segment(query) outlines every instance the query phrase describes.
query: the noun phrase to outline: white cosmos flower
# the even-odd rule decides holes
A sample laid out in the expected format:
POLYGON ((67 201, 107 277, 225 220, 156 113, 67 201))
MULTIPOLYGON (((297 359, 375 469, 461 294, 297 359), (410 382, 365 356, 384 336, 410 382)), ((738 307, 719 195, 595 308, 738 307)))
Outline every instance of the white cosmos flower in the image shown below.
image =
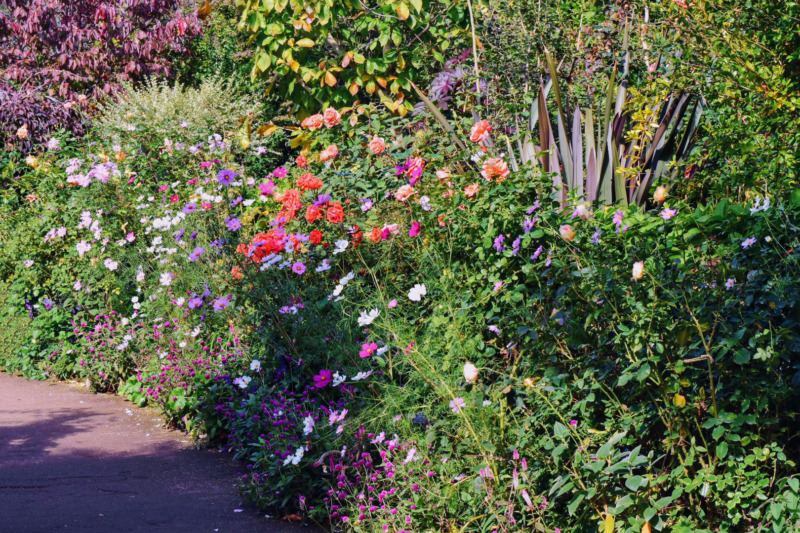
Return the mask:
POLYGON ((333 251, 333 255, 338 254, 344 251, 348 247, 349 243, 349 241, 345 240, 338 240, 334 243, 336 248, 333 251))
POLYGON ((335 387, 339 386, 341 384, 347 379, 346 376, 341 375, 337 372, 336 371, 333 375, 332 386, 335 387))
POLYGON ((284 465, 292 464, 293 465, 297 465, 303 457, 305 450, 303 447, 298 447, 294 454, 287 457, 284 461, 284 465))
POLYGON ((253 360, 250 365, 250 370, 253 371, 259 371, 261 367, 261 364, 259 360, 253 360))
POLYGON ((313 432, 314 424, 314 418, 310 415, 305 417, 303 421, 304 425, 303 433, 304 435, 308 435, 312 433, 313 432))
POLYGON ((252 380, 253 379, 248 376, 243 376, 239 378, 237 378, 232 382, 237 385, 241 388, 243 389, 247 388, 247 387, 252 380))
POLYGON ((358 324, 363 327, 369 325, 380 315, 380 311, 376 308, 369 311, 369 312, 365 311, 361 311, 360 315, 358 319, 358 324))
POLYGON ((373 371, 371 370, 367 372, 360 372, 353 377, 352 380, 355 381, 363 380, 370 376, 371 375, 373 371))
POLYGON ((172 274, 169 272, 166 272, 162 273, 159 279, 162 286, 169 286, 172 282, 172 274))
POLYGON ((410 300, 418 302, 421 298, 427 294, 427 290, 425 284, 415 284, 413 288, 409 291, 408 296, 410 300))

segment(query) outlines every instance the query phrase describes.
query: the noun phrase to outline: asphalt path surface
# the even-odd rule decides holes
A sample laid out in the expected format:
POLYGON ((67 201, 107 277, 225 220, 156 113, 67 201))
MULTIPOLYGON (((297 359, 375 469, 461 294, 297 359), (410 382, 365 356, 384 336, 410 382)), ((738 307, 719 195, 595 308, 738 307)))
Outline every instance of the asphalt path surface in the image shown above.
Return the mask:
POLYGON ((315 528, 289 525, 265 516, 243 503, 236 490, 237 472, 244 470, 242 465, 223 452, 195 449, 188 436, 165 428, 155 411, 139 408, 117 396, 90 393, 76 384, 36 382, 0 373, 0 532, 27 533, 62 531, 97 532, 230 532, 311 533, 315 528))

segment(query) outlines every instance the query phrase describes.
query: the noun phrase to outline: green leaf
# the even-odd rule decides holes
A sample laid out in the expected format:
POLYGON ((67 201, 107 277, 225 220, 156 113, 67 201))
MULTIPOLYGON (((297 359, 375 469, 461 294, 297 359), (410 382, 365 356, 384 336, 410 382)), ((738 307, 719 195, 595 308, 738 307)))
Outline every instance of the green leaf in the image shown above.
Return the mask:
POLYGON ((717 445, 716 450, 716 455, 719 459, 723 459, 727 456, 728 450, 728 446, 726 442, 722 442, 717 445))
POLYGON ((417 13, 421 13, 422 9, 422 0, 409 0, 409 1, 411 5, 417 12, 417 13))
POLYGON ((555 422, 554 427, 554 435, 557 437, 562 438, 566 437, 569 433, 569 428, 560 422, 555 422))
POLYGON ((626 487, 635 492, 639 490, 639 489, 647 484, 647 480, 641 476, 633 476, 628 478, 625 482, 626 487))

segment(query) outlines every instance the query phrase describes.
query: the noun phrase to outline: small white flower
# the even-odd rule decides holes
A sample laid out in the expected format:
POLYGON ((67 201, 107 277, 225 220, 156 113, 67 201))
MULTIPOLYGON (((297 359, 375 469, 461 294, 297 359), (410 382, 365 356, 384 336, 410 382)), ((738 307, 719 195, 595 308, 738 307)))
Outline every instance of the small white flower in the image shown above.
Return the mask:
POLYGON ((261 364, 259 360, 253 360, 250 365, 250 370, 253 371, 259 371, 261 367, 261 364))
POLYGON ((23 261, 23 265, 27 268, 30 268, 32 265, 33 267, 34 261, 32 260, 25 260, 27 261, 23 261))
POLYGON ((172 282, 173 277, 171 273, 169 272, 165 272, 160 275, 160 276, 159 280, 162 286, 169 286, 172 282))
POLYGON ((360 315, 358 319, 358 324, 363 327, 369 325, 380 315, 380 311, 376 308, 369 311, 369 312, 365 311, 361 311, 360 315))
POLYGON ((360 372, 353 377, 352 380, 355 381, 363 380, 370 376, 371 375, 373 371, 371 370, 367 372, 360 372))
POLYGON ((417 302, 421 300, 421 298, 427 294, 427 290, 425 284, 415 284, 413 288, 409 291, 408 296, 410 300, 417 302))
POLYGON ((333 251, 333 255, 338 254, 344 252, 347 247, 348 247, 349 243, 349 241, 345 240, 338 240, 334 243, 336 248, 333 251))
POLYGON ((312 433, 314 428, 314 418, 310 415, 305 417, 303 421, 304 425, 303 433, 304 435, 308 435, 312 433))
POLYGON ((74 283, 73 288, 73 290, 76 291, 80 291, 82 288, 82 284, 80 280, 78 280, 74 283))
POLYGON ((105 259, 104 264, 108 270, 113 271, 115 271, 118 267, 118 263, 109 258, 105 259))
POLYGON ((336 387, 340 385, 347 379, 346 376, 341 375, 337 372, 336 371, 333 375, 332 386, 336 387))
POLYGON ((285 466, 290 464, 295 465, 299 463, 303 456, 305 451, 303 447, 298 447, 294 454, 289 456, 284 460, 283 465, 285 466))
POLYGON ((237 378, 232 382, 237 385, 241 388, 243 389, 247 388, 247 387, 252 380, 253 379, 248 376, 243 376, 239 378, 237 378))

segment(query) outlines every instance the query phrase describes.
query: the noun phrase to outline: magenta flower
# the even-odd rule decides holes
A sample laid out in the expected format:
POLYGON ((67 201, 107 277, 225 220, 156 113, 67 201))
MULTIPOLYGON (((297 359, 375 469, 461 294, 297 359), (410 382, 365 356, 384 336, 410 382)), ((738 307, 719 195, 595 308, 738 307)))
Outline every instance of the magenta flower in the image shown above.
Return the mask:
POLYGON ((328 370, 321 370, 318 375, 313 376, 314 385, 318 388, 323 388, 332 382, 332 371, 328 370))
POLYGON ((378 347, 376 343, 362 343, 362 349, 359 353, 360 358, 365 358, 370 357, 376 350, 377 352, 378 347))
POLYGON ((409 231, 409 236, 412 237, 416 237, 420 232, 421 225, 418 221, 414 221, 411 226, 410 230, 409 231))
POLYGON ((398 303, 396 299, 394 299, 390 301, 388 305, 389 308, 393 308, 397 307, 398 303))
POLYGON ((301 262, 295 262, 292 267, 292 271, 299 275, 300 275, 304 274, 306 270, 306 266, 301 262))

